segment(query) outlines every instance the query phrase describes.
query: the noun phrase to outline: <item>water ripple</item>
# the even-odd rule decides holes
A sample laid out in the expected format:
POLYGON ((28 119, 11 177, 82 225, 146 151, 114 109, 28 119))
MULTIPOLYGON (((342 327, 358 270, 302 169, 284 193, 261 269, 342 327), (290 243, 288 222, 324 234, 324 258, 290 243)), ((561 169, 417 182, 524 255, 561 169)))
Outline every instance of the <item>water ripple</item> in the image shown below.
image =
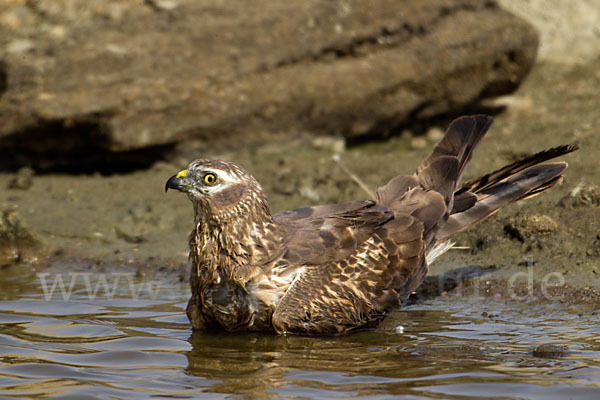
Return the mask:
MULTIPOLYGON (((582 311, 560 304, 531 304, 486 298, 449 297, 434 299, 393 313, 378 330, 331 338, 312 338, 258 334, 191 333, 184 311, 189 288, 163 282, 158 298, 129 298, 127 288, 116 290, 113 298, 88 298, 83 287, 76 287, 70 300, 54 299, 46 301, 43 289, 36 284, 30 273, 22 276, 19 292, 13 290, 11 299, 0 301, 0 395, 15 398, 43 397, 88 399, 107 398, 142 399, 159 397, 212 399, 237 398, 259 399, 274 398, 342 398, 385 399, 401 395, 407 399, 531 399, 596 398, 600 390, 600 319, 594 311, 582 311), (535 356, 537 346, 549 344, 566 347, 564 354, 546 357, 535 356), (403 326, 404 334, 394 334, 396 326, 403 326)), ((0 286, 14 285, 19 280, 12 276, 0 286)))

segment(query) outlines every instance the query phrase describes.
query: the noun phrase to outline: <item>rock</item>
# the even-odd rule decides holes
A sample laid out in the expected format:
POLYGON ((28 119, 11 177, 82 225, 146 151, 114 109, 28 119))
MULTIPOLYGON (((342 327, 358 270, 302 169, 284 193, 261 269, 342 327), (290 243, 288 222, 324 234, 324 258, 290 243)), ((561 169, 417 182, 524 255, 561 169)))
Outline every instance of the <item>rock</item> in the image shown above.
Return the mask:
POLYGON ((145 234, 161 229, 161 222, 159 217, 153 210, 152 206, 147 203, 141 203, 129 208, 126 215, 122 217, 120 223, 114 226, 116 237, 132 244, 139 244, 147 241, 145 234))
POLYGON ((429 128, 426 134, 426 137, 430 142, 437 143, 442 139, 444 135, 444 130, 441 128, 436 126, 432 126, 434 127, 429 128))
POLYGON ((22 167, 17 173, 9 182, 8 187, 9 189, 13 189, 28 190, 32 186, 33 182, 34 170, 28 167, 22 167))
POLYGON ((548 216, 544 215, 517 215, 517 216, 510 218, 504 228, 507 233, 512 237, 521 241, 535 236, 546 235, 551 233, 557 231, 559 226, 558 223, 548 216))
POLYGON ((564 346, 560 345, 550 344, 543 344, 538 346, 532 351, 532 355, 536 357, 543 358, 559 358, 568 355, 568 348, 564 346))
POLYGON ((124 228, 120 226, 115 226, 115 233, 117 237, 118 238, 123 240, 129 243, 135 244, 139 244, 144 242, 147 240, 142 235, 130 232, 129 232, 124 228))
POLYGON ((534 63, 538 40, 536 32, 529 24, 500 8, 494 1, 466 0, 424 0, 419 2, 294 0, 286 2, 234 0, 216 3, 210 0, 146 1, 143 6, 136 1, 109 0, 99 3, 83 0, 26 2, 27 7, 36 8, 34 23, 22 22, 17 31, 0 29, 9 44, 26 34, 32 45, 29 51, 14 54, 15 47, 0 50, 0 157, 5 163, 19 164, 15 150, 27 155, 29 163, 53 155, 56 162, 103 151, 122 154, 141 149, 167 149, 180 142, 199 143, 212 152, 236 146, 258 143, 286 132, 310 132, 320 135, 367 137, 380 134, 412 119, 427 118, 458 109, 483 97, 507 94, 515 89, 534 63), (61 40, 50 34, 58 26, 69 35, 61 40))
POLYGON ((5 49, 6 53, 11 54, 22 54, 27 52, 33 49, 35 45, 31 40, 23 39, 17 39, 12 41, 7 45, 5 49))
POLYGON ((600 187, 593 185, 580 184, 573 189, 570 194, 562 198, 558 203, 561 207, 569 208, 592 207, 600 207, 600 187))
POLYGON ((5 209, 0 214, 0 246, 15 244, 20 244, 28 246, 34 246, 38 244, 38 242, 34 237, 34 236, 23 224, 20 220, 18 212, 13 209, 5 209))
POLYGON ((35 258, 32 254, 32 250, 39 246, 39 242, 34 235, 30 231, 21 221, 17 211, 13 209, 8 209, 0 212, 0 266, 22 261, 27 261, 35 258))
POLYGON ((323 136, 319 136, 312 139, 311 145, 316 149, 327 150, 337 154, 344 152, 346 148, 346 144, 344 139, 339 137, 323 136))
POLYGON ((410 142, 410 144, 413 149, 423 149, 427 147, 428 145, 427 141, 424 137, 418 136, 417 137, 413 137, 410 142))
POLYGON ((312 187, 308 186, 304 186, 300 188, 300 195, 311 201, 315 202, 315 203, 320 201, 321 197, 317 191, 312 187))
POLYGON ((499 0, 500 5, 531 22, 540 33, 540 43, 539 56, 540 60, 568 64, 583 64, 593 60, 600 56, 600 5, 597 0, 581 0, 575 1, 553 0, 499 0))
POLYGON ((178 2, 174 0, 146 0, 146 4, 148 4, 158 10, 169 11, 173 10, 178 6, 178 2))

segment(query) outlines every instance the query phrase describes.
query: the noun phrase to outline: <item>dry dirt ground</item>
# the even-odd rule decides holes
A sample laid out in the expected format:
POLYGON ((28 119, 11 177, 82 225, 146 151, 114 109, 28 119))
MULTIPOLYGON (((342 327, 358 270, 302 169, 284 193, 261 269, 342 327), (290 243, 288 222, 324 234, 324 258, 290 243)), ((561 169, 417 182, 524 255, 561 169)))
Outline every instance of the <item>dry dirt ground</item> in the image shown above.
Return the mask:
MULTIPOLYGON (((129 265, 144 271, 159 267, 185 269, 188 233, 192 227, 192 210, 188 199, 180 193, 164 193, 164 182, 194 157, 221 157, 243 164, 263 184, 274 212, 309 205, 363 198, 367 195, 332 161, 332 154, 341 151, 341 160, 373 189, 396 174, 412 173, 418 162, 428 154, 451 118, 435 122, 440 126, 413 127, 388 140, 347 146, 340 139, 300 138, 284 143, 272 143, 256 148, 241 148, 226 154, 213 154, 209 147, 204 152, 189 154, 184 149, 169 160, 158 162, 150 169, 119 175, 31 175, 28 170, 0 175, 0 209, 3 213, 0 223, 5 241, 16 244, 3 253, 3 265, 33 263, 37 268, 54 260, 86 260, 83 264, 96 268, 105 264, 115 267, 129 265)), ((600 137, 597 131, 600 124, 600 97, 597 92, 600 82, 600 58, 582 65, 572 66, 543 62, 536 66, 524 84, 515 94, 486 104, 487 110, 495 113, 495 123, 478 149, 467 172, 468 178, 483 174, 532 152, 565 143, 577 143, 581 149, 563 158, 569 163, 564 182, 538 197, 511 206, 457 237, 455 242, 464 249, 448 251, 431 269, 431 275, 443 274, 489 281, 512 279, 524 283, 530 275, 537 284, 545 281, 549 286, 560 286, 562 280, 575 289, 600 289, 600 199, 598 158, 600 154, 600 137)))

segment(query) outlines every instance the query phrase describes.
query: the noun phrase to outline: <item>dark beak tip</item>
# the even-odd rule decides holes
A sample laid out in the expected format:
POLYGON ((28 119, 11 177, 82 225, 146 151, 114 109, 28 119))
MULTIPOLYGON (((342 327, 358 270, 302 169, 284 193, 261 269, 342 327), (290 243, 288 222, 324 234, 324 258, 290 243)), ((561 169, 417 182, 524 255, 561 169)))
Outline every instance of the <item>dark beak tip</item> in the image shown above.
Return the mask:
POLYGON ((181 190, 182 186, 182 184, 179 178, 175 175, 172 175, 167 181, 165 185, 165 192, 166 192, 170 189, 174 189, 181 190))

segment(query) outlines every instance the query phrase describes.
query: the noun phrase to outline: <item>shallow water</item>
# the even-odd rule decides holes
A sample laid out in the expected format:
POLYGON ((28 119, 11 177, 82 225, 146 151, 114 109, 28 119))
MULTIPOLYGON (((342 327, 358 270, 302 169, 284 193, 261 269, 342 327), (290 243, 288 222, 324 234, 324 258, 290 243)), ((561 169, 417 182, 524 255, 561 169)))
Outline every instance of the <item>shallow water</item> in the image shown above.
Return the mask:
POLYGON ((130 399, 153 398, 290 398, 309 399, 342 398, 383 399, 402 395, 408 399, 595 399, 600 398, 600 315, 590 307, 583 309, 559 303, 529 303, 480 297, 447 296, 429 300, 392 314, 380 330, 330 338, 283 337, 255 334, 192 334, 184 313, 189 287, 170 278, 143 279, 133 274, 120 274, 115 286, 116 274, 61 274, 65 288, 64 295, 58 282, 52 295, 56 273, 38 276, 34 269, 5 269, 0 276, 0 396, 38 398, 109 398, 130 399), (541 356, 532 350, 543 344, 554 344, 567 347, 565 354, 541 356), (105 277, 107 286, 100 285, 93 296, 101 275, 105 277), (403 333, 394 333, 397 326, 403 327, 403 333), (72 292, 68 293, 73 275, 72 292))

